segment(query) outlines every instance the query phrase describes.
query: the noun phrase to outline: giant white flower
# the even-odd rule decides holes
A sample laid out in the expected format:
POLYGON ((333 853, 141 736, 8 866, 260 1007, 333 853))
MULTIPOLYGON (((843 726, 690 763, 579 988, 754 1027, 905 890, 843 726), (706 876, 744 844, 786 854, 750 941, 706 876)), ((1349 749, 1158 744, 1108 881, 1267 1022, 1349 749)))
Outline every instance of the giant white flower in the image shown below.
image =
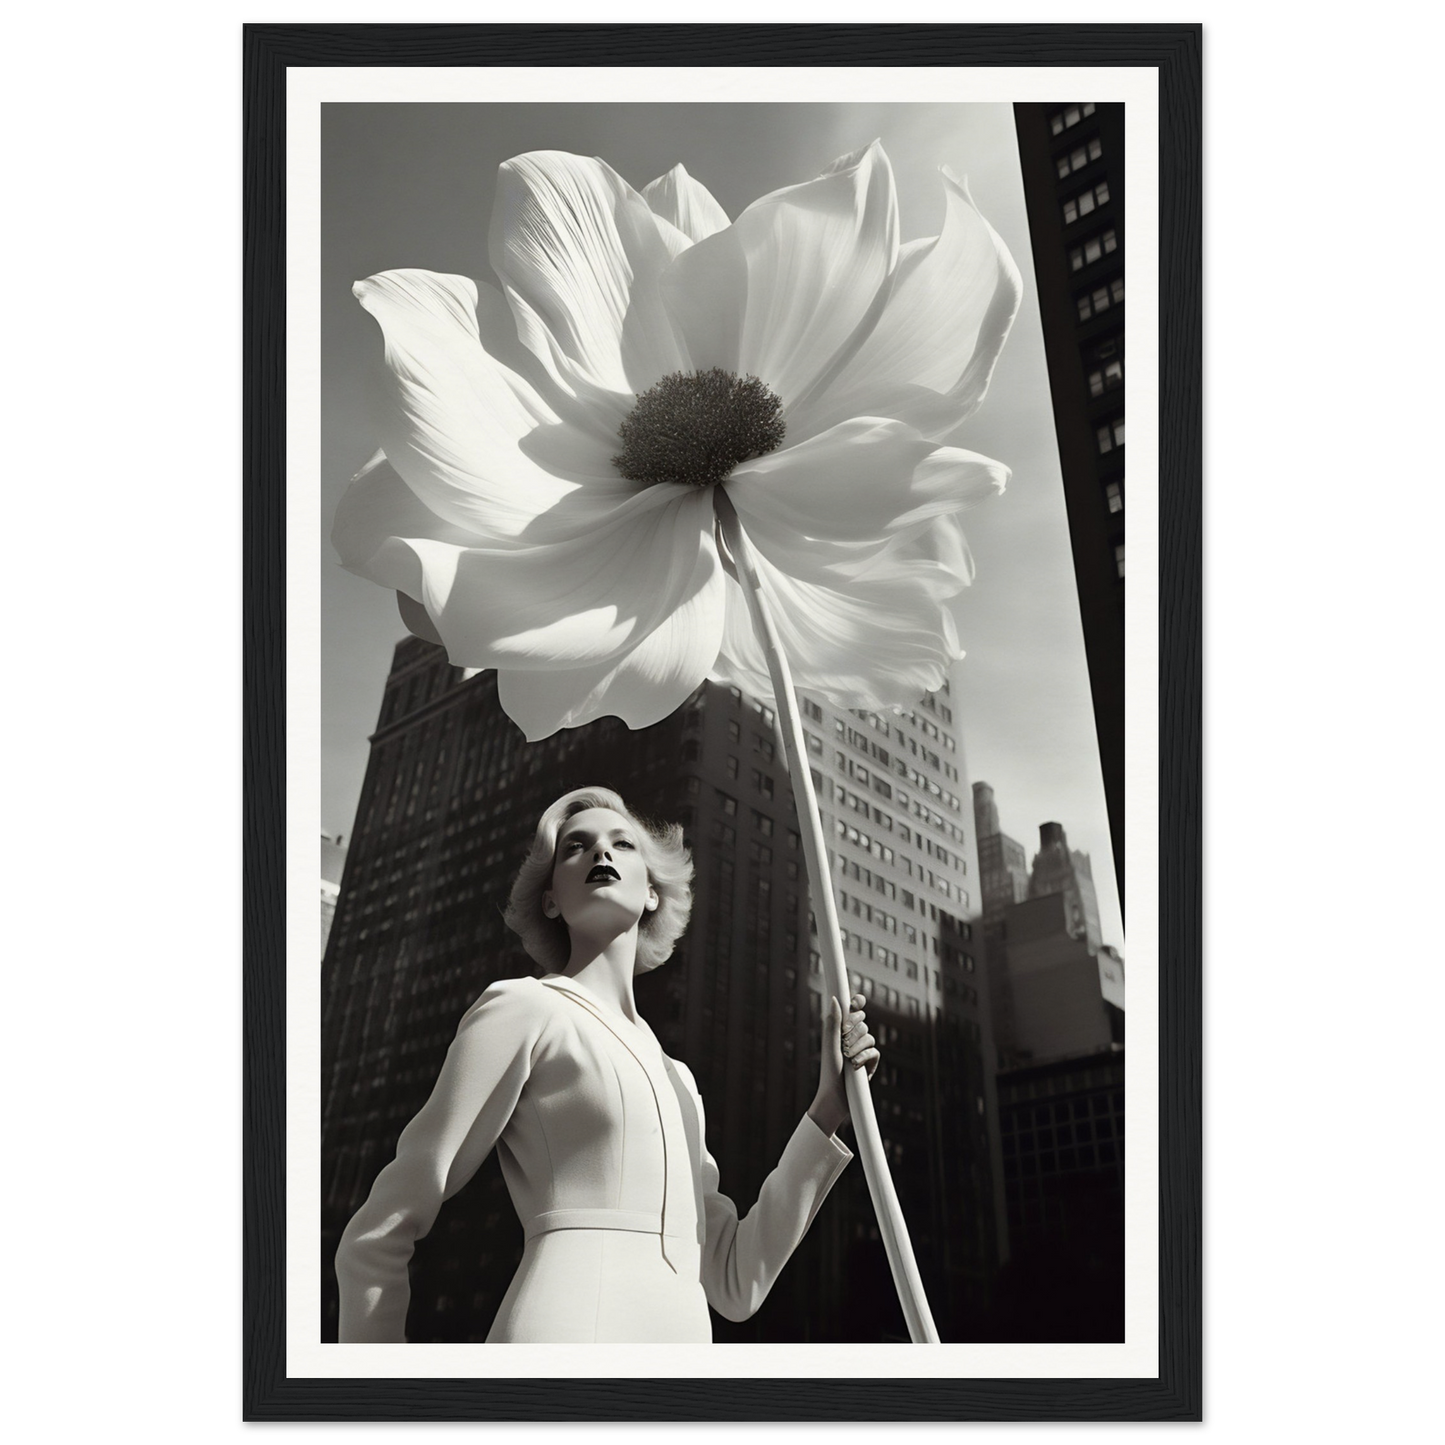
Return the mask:
POLYGON ((807 182, 763 196, 731 223, 714 198, 680 166, 638 192, 601 161, 553 151, 524 154, 501 166, 489 251, 502 290, 461 277, 407 269, 374 275, 353 288, 384 334, 387 384, 377 415, 380 449, 343 498, 332 538, 346 568, 396 591, 410 630, 443 644, 456 665, 497 669, 501 704, 532 740, 610 713, 639 728, 669 715, 707 675, 770 698, 770 677, 739 587, 716 541, 715 490, 724 488, 749 538, 796 685, 850 707, 908 705, 940 684, 960 650, 954 608, 973 571, 958 514, 1006 484, 1007 467, 953 444, 983 397, 1021 296, 1016 266, 959 181, 945 169, 946 218, 939 236, 901 244, 892 168, 877 142, 807 182))

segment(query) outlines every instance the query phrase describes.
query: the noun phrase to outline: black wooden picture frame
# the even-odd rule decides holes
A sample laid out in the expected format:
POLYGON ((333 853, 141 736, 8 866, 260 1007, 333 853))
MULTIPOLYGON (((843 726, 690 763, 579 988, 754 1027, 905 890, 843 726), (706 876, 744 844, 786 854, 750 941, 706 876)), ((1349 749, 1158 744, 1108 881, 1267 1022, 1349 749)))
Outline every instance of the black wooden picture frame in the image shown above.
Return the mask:
POLYGON ((1197 1420, 1201 1418, 1201 29, 1196 25, 247 25, 244 35, 245 935, 244 935, 244 1413, 246 1420, 1197 1420), (285 999, 286 79, 288 66, 1157 66, 1159 79, 1159 1360, 1157 1378, 749 1379, 288 1379, 285 1360, 285 999))

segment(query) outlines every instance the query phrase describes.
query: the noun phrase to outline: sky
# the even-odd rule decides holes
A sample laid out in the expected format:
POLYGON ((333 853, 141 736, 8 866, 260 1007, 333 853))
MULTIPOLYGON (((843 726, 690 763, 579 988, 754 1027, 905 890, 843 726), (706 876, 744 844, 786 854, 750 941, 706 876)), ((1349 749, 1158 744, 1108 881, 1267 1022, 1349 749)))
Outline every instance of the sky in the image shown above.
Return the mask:
POLYGON ((968 779, 993 784, 1003 829, 1034 853, 1043 821, 1062 822, 1072 846, 1090 853, 1106 942, 1124 942, 1115 883, 1011 109, 990 104, 695 104, 332 105, 324 106, 322 133, 322 298, 321 817, 324 830, 349 836, 393 647, 404 634, 391 593, 342 570, 326 538, 346 482, 378 447, 367 408, 367 376, 380 354, 379 332, 351 295, 352 282, 382 270, 409 266, 493 281, 485 242, 498 165, 524 150, 558 149, 602 157, 637 189, 681 161, 733 217, 762 194, 815 176, 838 156, 880 138, 894 167, 904 240, 937 234, 943 213, 940 165, 966 178, 976 203, 1008 245, 1024 279, 1024 301, 985 402, 959 444, 1004 462, 1014 472, 1007 491, 965 518, 977 570, 960 626, 966 655, 953 674, 968 779))

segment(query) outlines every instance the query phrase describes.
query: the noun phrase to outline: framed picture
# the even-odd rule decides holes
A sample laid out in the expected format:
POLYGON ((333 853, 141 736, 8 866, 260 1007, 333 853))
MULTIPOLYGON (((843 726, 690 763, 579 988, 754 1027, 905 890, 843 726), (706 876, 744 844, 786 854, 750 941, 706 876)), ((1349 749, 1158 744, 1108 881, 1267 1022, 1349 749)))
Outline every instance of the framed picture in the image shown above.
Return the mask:
MULTIPOLYGON (((238 1426, 252 1433, 372 1422, 401 1431, 460 1421, 475 1431, 755 1428, 985 1431, 1010 1421, 1055 1434, 1128 1421, 1173 1434, 1212 1429, 1212 1259, 1204 1166, 1209 992, 1205 879, 1205 617, 1204 219, 1210 31, 1205 21, 535 23, 482 19, 430 23, 241 21, 237 46, 241 291, 241 1106, 238 1426), (1034 547, 1036 618, 1019 618, 1018 596, 978 586, 972 626, 995 642, 977 655, 955 760, 937 724, 913 716, 915 763, 864 740, 828 785, 840 859, 858 849, 856 811, 872 832, 879 895, 897 900, 893 849, 910 824, 881 806, 905 779, 928 831, 928 885, 982 932, 988 876, 978 812, 998 792, 997 808, 1091 820, 1070 835, 1050 821, 1039 843, 1092 881, 1040 897, 1098 973, 1103 1025, 1129 1115, 1129 1156, 1121 1143, 1125 1108, 1050 1129, 1049 1161, 1087 1157, 1117 1172, 1124 1229, 1108 1307, 1066 1339, 1014 1307, 971 1312, 962 1284, 941 1344, 915 1351, 893 1327, 699 1345, 483 1345, 457 1321, 457 1303, 439 1286, 440 1325, 428 1344, 337 1344, 327 1209, 322 993, 315 939, 315 837, 363 791, 368 729, 390 701, 403 629, 387 591, 329 568, 328 537, 347 480, 373 453, 365 375, 381 353, 350 284, 406 265, 450 276, 483 271, 497 165, 527 151, 597 155, 638 190, 679 161, 711 187, 725 218, 877 140, 907 240, 935 232, 958 164, 971 169, 966 192, 1020 262, 1019 322, 967 447, 1013 468, 1014 512, 969 525, 979 576, 1034 547), (1008 791, 991 760, 1025 713, 1036 767, 1008 791), (1124 898, 1129 902, 1130 1072, 1123 1078, 1123 974, 1124 898), (1124 416, 1129 413, 1130 594, 1123 595, 1124 416), (1130 306, 1124 313, 1125 208, 1130 306), (1010 691, 1012 713, 986 702, 1010 691)), ((900 972, 871 997, 886 1018, 944 1009, 946 962, 967 957, 940 918, 843 891, 858 955, 900 972), (883 930, 903 927, 924 963, 889 950, 883 930)), ((1029 1122, 1074 1048, 1041 1008, 987 1054, 977 1116, 1029 1122)), ((1052 1195, 1003 1197, 1004 1145, 993 1140, 998 1212, 1022 1242, 1052 1195)), ((772 799, 772 744, 758 723, 752 790, 772 799)), ((766 809, 754 809, 753 862, 783 850, 766 809)), ((832 1309, 865 1299, 834 1278, 832 1309)), ((834 708, 818 731, 848 732, 847 711, 834 708)))

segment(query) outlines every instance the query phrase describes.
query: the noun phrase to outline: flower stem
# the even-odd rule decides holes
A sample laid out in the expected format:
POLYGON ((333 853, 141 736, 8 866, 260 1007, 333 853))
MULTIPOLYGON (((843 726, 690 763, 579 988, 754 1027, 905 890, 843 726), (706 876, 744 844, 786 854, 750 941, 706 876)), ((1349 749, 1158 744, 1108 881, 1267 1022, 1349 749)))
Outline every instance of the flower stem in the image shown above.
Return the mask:
MULTIPOLYGON (((714 488, 715 507, 724 540, 730 552, 759 642, 767 659, 798 816, 822 958, 829 987, 846 1010, 851 993, 827 861, 827 851, 790 672, 760 581, 749 542, 724 487, 714 488)), ((852 1123, 870 1195, 911 1340, 915 1343, 939 1343, 938 1337, 884 1153, 866 1071, 845 1066, 844 1075, 852 1123)))

